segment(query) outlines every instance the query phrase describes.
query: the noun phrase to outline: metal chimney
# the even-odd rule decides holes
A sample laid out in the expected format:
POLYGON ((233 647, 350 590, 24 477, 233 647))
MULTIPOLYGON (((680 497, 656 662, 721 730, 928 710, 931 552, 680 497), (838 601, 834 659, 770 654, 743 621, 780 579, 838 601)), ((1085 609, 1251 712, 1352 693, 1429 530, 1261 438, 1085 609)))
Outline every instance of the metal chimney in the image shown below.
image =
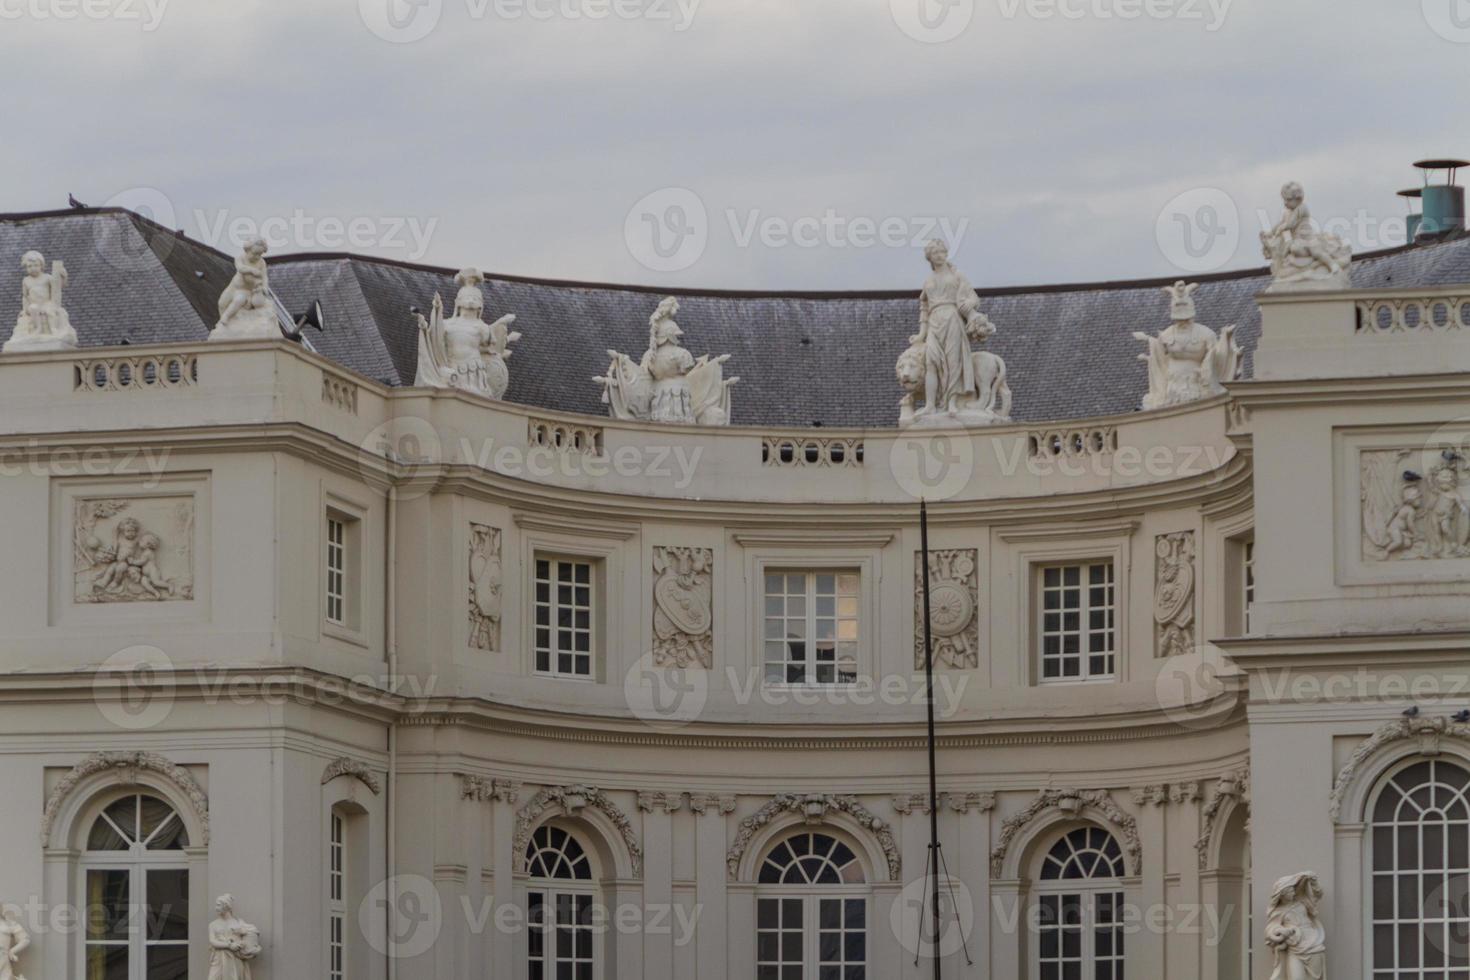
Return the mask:
POLYGON ((1397 196, 1404 198, 1409 209, 1406 219, 1406 242, 1411 244, 1415 241, 1422 219, 1422 214, 1413 210, 1415 203, 1422 198, 1423 187, 1413 187, 1396 192, 1397 196))
POLYGON ((1456 184, 1456 170, 1470 165, 1470 161, 1455 159, 1428 159, 1416 162, 1414 166, 1423 171, 1424 185, 1421 190, 1422 214, 1415 238, 1427 238, 1465 229, 1465 189, 1456 184), (1447 180, 1443 183, 1431 183, 1433 173, 1442 171, 1447 173, 1447 180))

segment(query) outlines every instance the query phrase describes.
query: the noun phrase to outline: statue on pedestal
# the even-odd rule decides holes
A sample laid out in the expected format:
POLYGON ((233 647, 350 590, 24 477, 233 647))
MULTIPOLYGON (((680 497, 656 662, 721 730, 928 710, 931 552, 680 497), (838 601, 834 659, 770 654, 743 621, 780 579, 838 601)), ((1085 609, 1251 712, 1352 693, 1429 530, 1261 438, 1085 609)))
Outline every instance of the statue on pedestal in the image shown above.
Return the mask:
POLYGON ((1200 400, 1224 393, 1223 382, 1237 380, 1243 367, 1243 352, 1234 339, 1235 325, 1227 326, 1219 334, 1194 320, 1196 312, 1193 295, 1199 284, 1187 284, 1182 280, 1162 289, 1170 298, 1171 324, 1156 337, 1136 331, 1134 337, 1148 344, 1148 352, 1138 357, 1148 365, 1149 390, 1142 401, 1142 409, 1148 410, 1200 400))
POLYGON ((66 350, 78 347, 78 339, 63 305, 63 290, 68 281, 66 269, 60 260, 54 262, 50 273, 46 273, 44 257, 38 250, 25 252, 21 261, 26 274, 22 281, 21 309, 12 336, 2 347, 5 352, 66 350))
POLYGON ((250 963, 262 950, 258 928, 234 916, 234 898, 227 893, 216 900, 216 917, 209 925, 208 936, 211 953, 208 980, 251 980, 250 963))
POLYGON ((1336 235, 1319 232, 1305 203, 1302 184, 1292 181, 1283 186, 1281 194, 1286 208, 1282 218, 1270 231, 1261 233, 1264 256, 1271 262, 1273 281, 1267 292, 1344 289, 1351 288, 1349 268, 1352 256, 1351 247, 1336 235))
POLYGON ((280 339, 282 332, 273 297, 269 289, 267 268, 264 257, 269 247, 263 239, 257 238, 246 243, 235 263, 235 274, 219 301, 220 318, 210 334, 209 340, 280 339))
POLYGON ((419 330, 416 386, 465 389, 498 401, 503 397, 511 380, 506 362, 511 353, 507 347, 522 335, 509 329, 517 317, 508 313, 492 323, 483 322, 485 300, 481 285, 485 277, 475 268, 465 268, 454 279, 459 286, 452 318, 444 319, 442 300, 436 292, 428 320, 416 312, 419 330))
POLYGON ((1274 885, 1270 896, 1265 935, 1267 946, 1273 951, 1275 967, 1269 980, 1325 980, 1325 931, 1318 916, 1318 905, 1323 897, 1323 890, 1314 872, 1302 872, 1281 878, 1274 885))
POLYGON ((1010 422, 1011 396, 1004 362, 998 355, 971 349, 971 343, 984 344, 997 328, 979 309, 979 296, 963 275, 949 261, 948 245, 936 239, 924 248, 932 270, 920 293, 920 329, 896 365, 897 377, 906 394, 900 404, 900 427, 957 427, 1010 422), (923 407, 915 406, 922 395, 923 407))
POLYGON ((677 299, 670 296, 661 302, 650 319, 650 346, 639 363, 613 349, 607 352, 612 359, 607 375, 592 379, 603 387, 603 402, 608 404, 612 418, 684 424, 729 425, 731 410, 730 387, 739 382, 739 378, 723 378, 723 365, 731 355, 695 357, 678 343, 684 334, 673 318, 679 307, 677 299))

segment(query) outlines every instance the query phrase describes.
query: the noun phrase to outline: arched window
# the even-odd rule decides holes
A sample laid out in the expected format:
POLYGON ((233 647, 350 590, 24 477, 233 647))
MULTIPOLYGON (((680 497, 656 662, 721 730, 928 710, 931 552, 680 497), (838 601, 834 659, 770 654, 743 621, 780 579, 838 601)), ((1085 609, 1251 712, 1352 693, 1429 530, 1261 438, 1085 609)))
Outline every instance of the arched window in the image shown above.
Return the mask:
POLYGON ((585 850, 575 837, 559 827, 547 825, 536 829, 527 848, 527 865, 531 880, 528 889, 528 921, 530 926, 528 952, 529 980, 593 980, 597 976, 593 908, 596 893, 591 863, 585 850))
POLYGON ((1470 977, 1470 951, 1465 938, 1470 931, 1470 806, 1466 802, 1470 773, 1459 764, 1428 759, 1406 767, 1387 780, 1372 811, 1372 976, 1377 980, 1416 980, 1470 977))
POLYGON ((759 869, 757 912, 757 980, 866 980, 868 893, 863 867, 850 847, 833 836, 819 832, 799 832, 782 840, 767 854, 759 869))
POLYGON ((145 793, 131 793, 110 802, 89 827, 82 859, 84 910, 83 950, 86 980, 180 980, 188 975, 188 868, 183 849, 189 846, 188 833, 179 814, 164 799, 145 793))
POLYGON ((1040 909, 1037 964, 1039 980, 1124 980, 1124 960, 1122 910, 1124 897, 1117 881, 1126 873, 1121 847, 1110 833, 1100 827, 1083 827, 1068 832, 1053 845, 1043 860, 1037 889, 1040 909))

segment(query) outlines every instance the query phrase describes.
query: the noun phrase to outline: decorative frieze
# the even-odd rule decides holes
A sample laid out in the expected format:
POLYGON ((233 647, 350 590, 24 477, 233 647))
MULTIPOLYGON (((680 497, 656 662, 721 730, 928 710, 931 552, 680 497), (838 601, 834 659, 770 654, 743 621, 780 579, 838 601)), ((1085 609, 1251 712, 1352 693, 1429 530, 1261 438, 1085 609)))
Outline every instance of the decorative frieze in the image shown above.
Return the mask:
POLYGON ((518 801, 522 784, 518 781, 514 780, 487 777, 470 774, 458 774, 461 787, 461 799, 479 802, 502 802, 512 805, 518 801))
POLYGON ((1365 451, 1360 456, 1361 485, 1362 559, 1373 562, 1449 559, 1470 557, 1470 462, 1460 447, 1442 446, 1429 448, 1365 451))
MULTIPOLYGON (((967 813, 973 810, 984 813, 994 809, 996 802, 995 794, 990 792, 969 792, 959 793, 943 792, 938 795, 939 805, 956 813, 967 813)), ((929 797, 927 793, 897 794, 892 799, 892 804, 896 812, 906 815, 911 813, 928 814, 930 810, 929 805, 929 797)))
POLYGON ((734 842, 727 854, 727 868, 731 880, 736 880, 740 863, 756 834, 780 814, 789 812, 799 814, 808 825, 821 825, 833 812, 840 812, 855 820, 863 830, 872 834, 885 856, 891 881, 899 881, 901 873, 901 854, 890 827, 865 808, 856 797, 815 794, 782 794, 775 797, 754 814, 741 822, 734 842))
POLYGON ((333 760, 324 770, 320 783, 324 785, 339 777, 348 777, 355 778, 369 788, 374 795, 379 795, 381 791, 381 783, 378 776, 364 763, 344 756, 333 760))
POLYGON ((1183 531, 1157 536, 1156 543, 1155 585, 1153 615, 1155 626, 1155 651, 1157 657, 1171 657, 1193 652, 1195 648, 1195 537, 1193 531, 1183 531))
POLYGON ((865 456, 864 440, 858 438, 832 438, 765 436, 762 441, 762 464, 774 468, 862 468, 865 456))
POLYGON ((560 813, 576 818, 585 808, 597 811, 609 820, 623 841, 630 859, 632 877, 642 877, 643 853, 630 819, 601 789, 582 785, 544 787, 517 813, 513 843, 516 867, 519 872, 526 873, 526 850, 532 833, 548 816, 560 813))
POLYGON ((1141 874, 1141 840, 1135 818, 1121 810, 1108 792, 1101 790, 1049 789, 1041 792, 1026 809, 1005 819, 997 842, 990 855, 990 872, 993 879, 1002 878, 1007 854, 1020 833, 1049 810, 1054 809, 1065 817, 1075 817, 1087 811, 1093 811, 1122 835, 1121 847, 1130 857, 1129 866, 1131 874, 1141 874))
POLYGON ((190 600, 193 596, 194 568, 194 501, 191 494, 129 498, 80 498, 75 501, 72 539, 74 555, 73 599, 78 603, 149 602, 190 600))
MULTIPOLYGON (((935 665, 959 669, 972 669, 979 667, 979 632, 978 553, 976 549, 944 549, 929 552, 931 627, 935 665)), ((920 553, 915 552, 915 608, 914 645, 915 668, 922 669, 925 663, 923 570, 920 553)))
POLYGON ((713 668, 713 577, 714 555, 712 548, 657 546, 653 548, 653 653, 655 666, 681 668, 698 667, 713 668))
POLYGON ((468 598, 469 646, 475 649, 491 652, 500 651, 503 576, 502 553, 502 531, 497 528, 472 522, 470 526, 469 545, 469 594, 468 598))

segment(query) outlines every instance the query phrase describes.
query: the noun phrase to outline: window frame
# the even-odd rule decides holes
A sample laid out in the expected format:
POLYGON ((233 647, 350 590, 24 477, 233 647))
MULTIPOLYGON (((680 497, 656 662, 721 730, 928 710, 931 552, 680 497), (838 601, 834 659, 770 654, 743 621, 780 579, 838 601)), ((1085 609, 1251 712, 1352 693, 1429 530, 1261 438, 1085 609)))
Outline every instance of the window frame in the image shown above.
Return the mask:
MULTIPOLYGON (((542 954, 536 958, 543 967, 542 980, 555 980, 559 960, 555 951, 556 921, 548 928, 544 917, 538 925, 531 914, 533 895, 541 895, 543 909, 558 910, 558 899, 569 899, 575 905, 578 899, 586 899, 593 917, 587 925, 573 924, 574 933, 584 931, 590 933, 590 960, 592 980, 602 980, 604 956, 603 930, 597 928, 596 915, 601 899, 600 875, 593 851, 579 835, 566 827, 550 822, 537 827, 527 844, 528 848, 534 848, 540 835, 554 831, 565 835, 581 852, 588 871, 587 877, 545 877, 528 875, 525 886, 525 912, 527 928, 527 941, 525 947, 525 976, 530 977, 534 956, 531 935, 539 933, 542 940, 542 954)), ((573 967, 589 958, 576 954, 574 940, 573 967)))
MULTIPOLYGON (((1119 683, 1123 678, 1124 649, 1121 643, 1122 623, 1126 617, 1119 566, 1115 559, 1109 556, 1033 563, 1031 579, 1033 613, 1030 624, 1036 685, 1042 686, 1119 683), (1091 604, 1091 591, 1102 586, 1111 593, 1111 624, 1105 631, 1111 633, 1111 648, 1100 654, 1079 646, 1078 658, 1083 672, 1076 676, 1046 677, 1046 666, 1049 659, 1045 647, 1049 634, 1046 628, 1046 595, 1051 589, 1046 583, 1047 572, 1058 571, 1064 576, 1059 589, 1066 591, 1065 572, 1073 568, 1079 569, 1077 589, 1079 596, 1079 639, 1088 641, 1094 632, 1088 621, 1094 608, 1091 604), (1090 658, 1105 655, 1111 662, 1112 671, 1096 674, 1090 671, 1090 658), (1100 586, 1090 581, 1093 568, 1108 569, 1109 580, 1100 586)), ((1057 611, 1067 612, 1063 605, 1057 611)), ((1056 658, 1069 656, 1064 652, 1056 658)))
MULTIPOLYGON (((762 568, 757 614, 761 625, 757 636, 759 669, 763 687, 770 689, 848 688, 856 685, 862 676, 862 654, 865 635, 863 612, 865 592, 861 568, 835 565, 812 568, 801 565, 788 566, 783 563, 772 563, 762 568), (768 590, 767 579, 772 576, 789 577, 803 576, 805 588, 801 598, 806 609, 802 620, 806 653, 806 679, 797 681, 790 680, 790 669, 794 662, 790 657, 789 642, 793 637, 774 638, 767 636, 767 626, 770 621, 769 603, 773 596, 768 590), (817 624, 819 619, 831 619, 833 623, 833 678, 830 682, 817 679, 817 624), (817 591, 818 580, 824 576, 833 576, 833 616, 819 616, 818 603, 821 596, 817 591), (840 645, 844 642, 853 643, 852 657, 853 671, 851 679, 843 680, 837 668, 843 661, 840 645), (771 642, 784 645, 786 657, 779 661, 768 660, 768 646, 771 642), (845 642, 840 633, 843 620, 854 621, 856 636, 845 642), (851 593, 842 592, 842 576, 854 576, 857 584, 851 593), (768 672, 772 665, 784 666, 783 675, 779 680, 769 679, 768 672), (842 609, 844 599, 852 599, 853 613, 844 615, 842 609)), ((786 601, 796 596, 784 590, 779 597, 786 601)), ((783 611, 780 622, 793 621, 783 611)))
POLYGON ((327 863, 327 973, 328 980, 343 980, 348 973, 347 918, 347 897, 349 893, 348 869, 348 816, 333 806, 328 814, 327 863))
POLYGON ((366 580, 364 558, 366 508, 328 493, 324 499, 318 524, 319 540, 318 560, 320 564, 318 595, 320 628, 322 634, 360 646, 366 646, 363 593, 366 580), (333 572, 330 559, 333 549, 330 530, 335 522, 343 528, 339 550, 342 561, 340 573, 341 620, 332 618, 330 600, 333 572))
MULTIPOLYGON (((528 646, 531 673, 537 677, 576 682, 597 682, 604 674, 601 652, 604 645, 603 606, 605 602, 605 566, 601 559, 589 556, 537 550, 533 554, 529 572, 529 594, 531 640, 528 646), (586 587, 588 592, 587 621, 588 649, 586 653, 588 668, 587 673, 564 672, 559 669, 558 660, 562 652, 555 644, 561 630, 556 623, 558 611, 562 608, 557 594, 561 585, 560 578, 548 578, 548 624, 545 628, 553 642, 548 649, 548 668, 543 670, 538 663, 541 646, 538 634, 542 627, 538 618, 543 605, 538 594, 541 583, 540 564, 547 562, 549 572, 557 572, 559 565, 586 566, 588 570, 586 587)), ((579 607, 574 596, 572 608, 574 617, 579 607)), ((570 584, 573 589, 584 587, 574 579, 570 584)), ((574 650, 568 652, 575 658, 582 652, 574 650)), ((574 624, 572 630, 574 634, 583 628, 574 624)))
MULTIPOLYGON (((777 901, 780 915, 785 916, 787 902, 800 901, 802 968, 803 980, 818 980, 823 966, 860 967, 866 976, 871 976, 874 965, 874 907, 872 885, 863 862, 863 850, 846 835, 828 826, 813 828, 797 826, 787 828, 768 841, 754 870, 755 892, 754 947, 752 961, 756 968, 756 979, 760 980, 762 966, 773 966, 761 961, 760 934, 774 931, 761 925, 762 903, 777 901), (830 838, 849 850, 863 875, 863 881, 832 884, 792 883, 760 883, 760 875, 774 851, 796 837, 809 834, 830 838), (823 964, 821 959, 822 919, 822 902, 841 901, 844 917, 848 901, 861 901, 863 914, 862 926, 864 959, 861 964, 844 962, 840 964, 823 964)), ((775 931, 779 934, 789 931, 782 922, 775 931)), ((781 964, 774 965, 778 971, 788 966, 783 955, 781 964)), ((846 936, 846 918, 839 932, 846 936)))
POLYGON ((1126 979, 1128 949, 1126 916, 1128 868, 1117 834, 1100 824, 1087 823, 1069 827, 1054 835, 1049 846, 1040 853, 1036 870, 1029 884, 1037 906, 1034 954, 1031 958, 1030 980, 1043 980, 1042 936, 1061 927, 1048 925, 1039 909, 1047 898, 1055 898, 1059 906, 1066 896, 1078 896, 1082 916, 1079 925, 1083 938, 1079 950, 1080 980, 1096 980, 1098 960, 1096 945, 1100 922, 1101 899, 1107 897, 1113 901, 1112 919, 1108 924, 1115 939, 1122 943, 1122 952, 1104 954, 1110 963, 1116 963, 1121 971, 1112 975, 1117 980, 1126 979), (1118 851, 1117 874, 1082 878, 1042 878, 1042 872, 1052 854, 1062 843, 1081 831, 1103 833, 1118 851))

